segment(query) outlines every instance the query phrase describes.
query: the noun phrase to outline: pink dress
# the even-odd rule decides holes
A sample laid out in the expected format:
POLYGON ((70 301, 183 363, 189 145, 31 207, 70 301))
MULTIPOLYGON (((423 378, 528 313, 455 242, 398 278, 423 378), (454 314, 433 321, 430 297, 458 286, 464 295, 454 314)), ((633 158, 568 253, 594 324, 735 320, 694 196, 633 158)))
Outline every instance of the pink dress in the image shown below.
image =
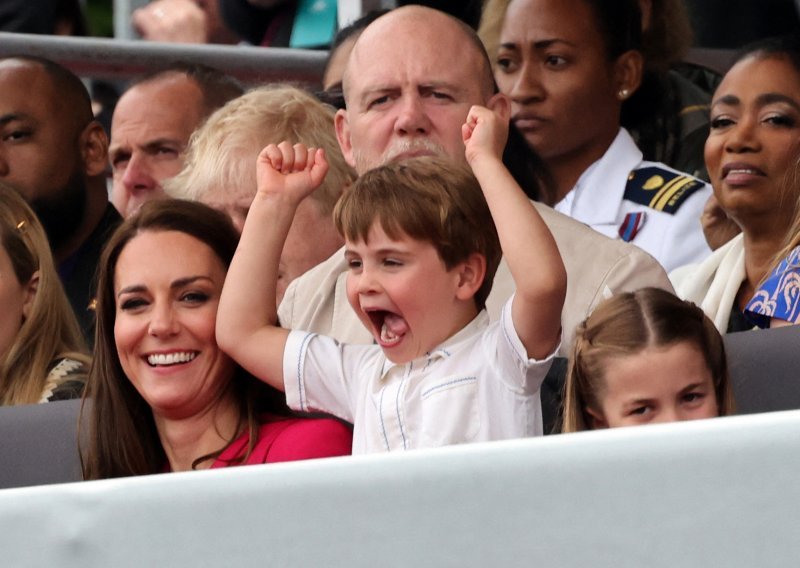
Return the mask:
POLYGON ((229 445, 210 467, 217 468, 241 465, 250 465, 350 455, 352 447, 352 430, 338 420, 327 418, 312 419, 308 418, 287 418, 265 417, 265 421, 259 428, 257 443, 247 460, 240 462, 236 458, 245 455, 249 437, 247 431, 229 445))

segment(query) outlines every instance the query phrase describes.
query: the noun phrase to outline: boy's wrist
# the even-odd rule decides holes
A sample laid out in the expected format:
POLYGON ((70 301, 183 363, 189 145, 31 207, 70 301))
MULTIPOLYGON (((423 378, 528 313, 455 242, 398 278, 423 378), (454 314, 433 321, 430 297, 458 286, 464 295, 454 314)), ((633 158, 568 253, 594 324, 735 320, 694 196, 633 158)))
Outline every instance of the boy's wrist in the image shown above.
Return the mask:
POLYGON ((476 176, 478 175, 478 170, 488 169, 505 168, 504 164, 501 157, 496 155, 487 153, 474 156, 469 160, 469 164, 476 176))
POLYGON ((298 200, 297 198, 282 192, 267 192, 257 191, 251 204, 251 209, 254 205, 261 204, 296 209, 302 199, 298 200))

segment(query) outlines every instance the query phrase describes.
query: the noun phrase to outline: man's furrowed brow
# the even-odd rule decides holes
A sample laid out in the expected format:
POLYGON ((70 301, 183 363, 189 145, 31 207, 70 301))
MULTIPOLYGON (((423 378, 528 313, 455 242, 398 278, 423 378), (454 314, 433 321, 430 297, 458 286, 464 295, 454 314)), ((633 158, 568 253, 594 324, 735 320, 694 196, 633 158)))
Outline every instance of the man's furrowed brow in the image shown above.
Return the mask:
POLYGON ((361 97, 363 99, 367 99, 378 94, 385 94, 400 91, 400 87, 395 85, 385 84, 377 84, 373 85, 367 86, 362 90, 361 97))
POLYGON ((143 146, 146 150, 150 151, 154 151, 164 147, 171 147, 179 149, 183 148, 185 145, 182 141, 176 138, 168 138, 165 137, 147 141, 143 146))
POLYGON ((461 84, 442 81, 431 81, 419 85, 419 91, 443 91, 451 93, 458 93, 465 90, 461 84))

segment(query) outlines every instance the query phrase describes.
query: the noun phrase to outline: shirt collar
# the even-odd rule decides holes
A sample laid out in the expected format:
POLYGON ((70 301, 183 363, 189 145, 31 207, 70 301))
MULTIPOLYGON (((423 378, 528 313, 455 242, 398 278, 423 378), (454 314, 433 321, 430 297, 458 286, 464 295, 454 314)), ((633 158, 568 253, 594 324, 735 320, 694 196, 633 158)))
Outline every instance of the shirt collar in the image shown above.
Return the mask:
POLYGON ((424 369, 432 363, 438 360, 448 358, 453 354, 455 345, 477 334, 485 327, 489 324, 489 318, 487 310, 483 308, 466 326, 424 355, 407 363, 399 364, 394 363, 384 356, 384 361, 381 378, 384 379, 391 373, 395 374, 399 371, 405 372, 414 369, 424 369))
POLYGON ((574 189, 572 217, 591 225, 602 224, 616 224, 621 203, 622 203, 628 177, 631 171, 641 163, 643 155, 626 129, 620 128, 618 134, 603 156, 585 171, 579 179, 574 189))

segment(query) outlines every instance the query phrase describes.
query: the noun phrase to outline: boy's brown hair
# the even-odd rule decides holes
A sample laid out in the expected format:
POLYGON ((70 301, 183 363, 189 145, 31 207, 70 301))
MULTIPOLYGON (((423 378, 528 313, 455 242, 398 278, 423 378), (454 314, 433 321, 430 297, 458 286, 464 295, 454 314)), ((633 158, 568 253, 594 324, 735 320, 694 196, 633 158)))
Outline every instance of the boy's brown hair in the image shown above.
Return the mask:
POLYGON ((373 222, 377 220, 390 239, 399 239, 403 233, 414 239, 430 242, 436 249, 448 271, 474 253, 480 253, 486 260, 486 273, 483 282, 474 297, 477 308, 484 309, 502 253, 495 225, 479 184, 469 170, 447 159, 435 157, 421 157, 387 164, 367 172, 358 178, 352 187, 344 192, 334 211, 334 219, 337 229, 344 238, 351 241, 366 241, 373 222))

